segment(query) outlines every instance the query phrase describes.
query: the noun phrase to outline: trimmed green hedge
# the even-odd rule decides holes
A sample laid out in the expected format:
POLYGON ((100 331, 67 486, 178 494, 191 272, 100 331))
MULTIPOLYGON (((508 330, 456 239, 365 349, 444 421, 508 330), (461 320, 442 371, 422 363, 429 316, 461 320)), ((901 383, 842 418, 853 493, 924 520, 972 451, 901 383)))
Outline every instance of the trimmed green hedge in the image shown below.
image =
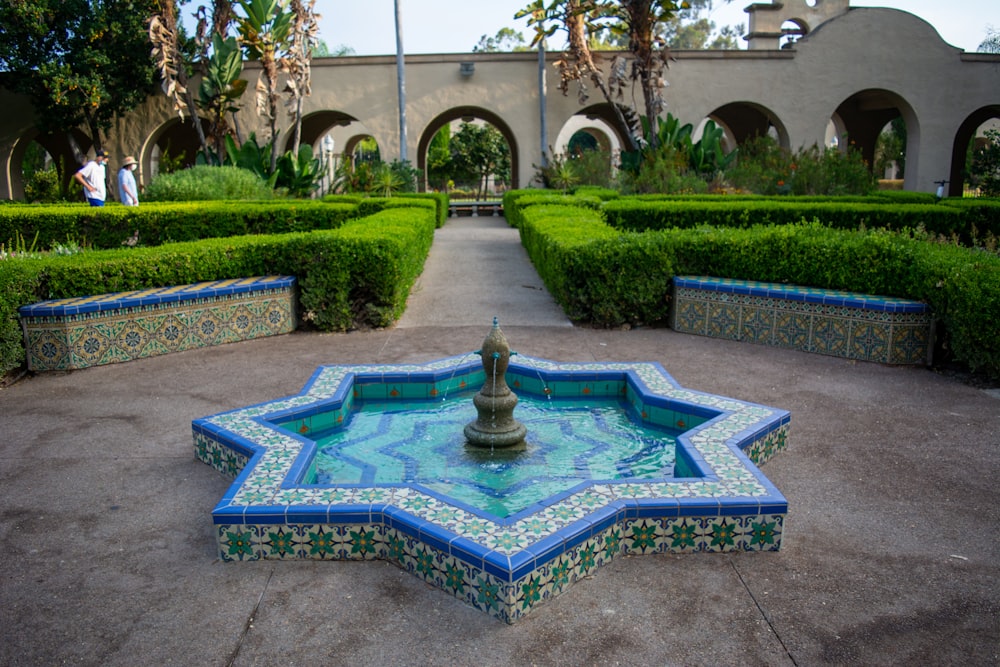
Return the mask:
POLYGON ((423 265, 433 239, 436 217, 433 207, 422 203, 416 206, 390 208, 361 219, 351 220, 336 229, 271 235, 252 235, 149 247, 88 252, 70 256, 0 261, 0 371, 5 373, 23 363, 24 352, 17 308, 41 300, 107 293, 228 278, 278 274, 297 276, 302 322, 323 330, 346 330, 363 326, 386 326, 396 319, 405 307, 406 298, 423 265))
POLYGON ((98 208, 75 204, 0 207, 0 241, 9 247, 22 239, 29 247, 34 241, 37 250, 46 250, 69 240, 93 249, 115 249, 138 232, 138 244, 142 246, 253 234, 274 234, 335 228, 352 219, 369 216, 384 209, 424 207, 434 211, 437 227, 443 226, 448 214, 447 194, 405 194, 391 198, 329 197, 319 200, 280 200, 270 201, 154 203, 133 207, 110 205, 98 208))
POLYGON ((68 240, 96 249, 118 248, 138 230, 138 245, 153 246, 168 243, 251 234, 277 233, 335 228, 348 220, 362 215, 357 204, 331 204, 315 201, 290 201, 162 203, 129 207, 113 205, 97 208, 79 205, 40 205, 20 207, 0 207, 0 240, 6 243, 20 235, 29 245, 37 237, 37 249, 46 250, 68 240))
POLYGON ((523 242, 550 292, 572 319, 610 327, 631 323, 662 323, 666 318, 671 277, 688 274, 787 283, 927 301, 942 326, 944 352, 976 371, 1000 378, 1000 257, 984 251, 931 242, 887 230, 837 230, 817 222, 735 227, 701 227, 643 232, 618 231, 605 223, 601 212, 581 206, 547 204, 526 206, 517 211, 523 242))
MULTIPOLYGON (((965 243, 970 243, 973 236, 970 209, 934 204, 883 204, 835 201, 787 201, 772 199, 748 200, 731 200, 727 198, 715 201, 693 200, 645 201, 623 198, 606 202, 603 207, 610 225, 624 230, 641 231, 674 228, 694 228, 708 223, 716 226, 739 227, 792 224, 804 219, 817 219, 827 226, 847 230, 881 228, 898 230, 923 228, 932 234, 959 238, 965 243)), ((987 231, 1000 236, 1000 218, 989 222, 991 229, 978 229, 978 234, 987 231)))

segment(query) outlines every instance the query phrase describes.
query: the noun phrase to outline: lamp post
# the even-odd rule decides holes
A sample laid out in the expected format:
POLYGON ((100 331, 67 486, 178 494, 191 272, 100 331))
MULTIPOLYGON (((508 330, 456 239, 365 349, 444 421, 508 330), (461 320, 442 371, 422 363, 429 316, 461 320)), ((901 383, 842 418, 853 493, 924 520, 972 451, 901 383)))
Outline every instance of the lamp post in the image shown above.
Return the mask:
POLYGON ((328 194, 332 188, 334 173, 334 156, 335 142, 329 134, 326 134, 322 141, 322 149, 324 156, 326 167, 326 173, 324 177, 324 182, 323 194, 328 194))

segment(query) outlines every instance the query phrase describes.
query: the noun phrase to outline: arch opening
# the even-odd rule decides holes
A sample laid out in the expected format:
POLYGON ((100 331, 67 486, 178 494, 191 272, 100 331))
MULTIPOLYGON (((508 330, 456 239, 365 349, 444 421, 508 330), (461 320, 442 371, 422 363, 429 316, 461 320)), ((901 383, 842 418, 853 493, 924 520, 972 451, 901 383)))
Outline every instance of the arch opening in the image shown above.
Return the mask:
POLYGON ((858 150, 870 170, 876 172, 877 156, 880 139, 887 127, 895 126, 897 132, 906 137, 902 155, 911 156, 907 161, 907 172, 916 173, 919 144, 919 125, 912 107, 899 94, 883 89, 867 89, 854 94, 842 102, 830 118, 840 134, 836 141, 841 151, 858 150))
POLYGON ((506 153, 500 165, 491 173, 485 173, 476 186, 477 197, 501 195, 507 188, 519 188, 518 178, 519 156, 515 135, 507 123, 495 113, 481 107, 463 106, 450 109, 438 115, 428 123, 420 135, 417 151, 417 168, 422 174, 421 190, 451 191, 451 187, 446 176, 448 160, 454 158, 455 151, 452 143, 457 135, 464 130, 471 140, 477 134, 485 136, 485 131, 471 128, 491 127, 497 132, 501 141, 506 144, 506 153))
POLYGON ((1000 130, 1000 105, 989 105, 976 110, 963 121, 956 132, 952 152, 948 183, 946 189, 949 196, 961 196, 965 195, 966 183, 970 185, 970 195, 978 192, 975 176, 970 180, 971 159, 973 150, 984 147, 986 140, 984 132, 989 129, 1000 130))

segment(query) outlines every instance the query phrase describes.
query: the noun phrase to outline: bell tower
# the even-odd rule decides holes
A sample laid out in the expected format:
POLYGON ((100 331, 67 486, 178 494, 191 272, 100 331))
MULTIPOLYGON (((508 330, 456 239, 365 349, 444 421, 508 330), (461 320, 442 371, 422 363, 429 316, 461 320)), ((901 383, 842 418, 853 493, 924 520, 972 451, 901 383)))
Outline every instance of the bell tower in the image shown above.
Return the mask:
POLYGON ((744 9, 749 15, 749 31, 745 37, 751 50, 780 49, 782 36, 804 36, 829 19, 845 14, 850 8, 850 0, 775 0, 769 3, 758 2, 750 5, 744 9), (790 21, 795 27, 787 26, 790 21))

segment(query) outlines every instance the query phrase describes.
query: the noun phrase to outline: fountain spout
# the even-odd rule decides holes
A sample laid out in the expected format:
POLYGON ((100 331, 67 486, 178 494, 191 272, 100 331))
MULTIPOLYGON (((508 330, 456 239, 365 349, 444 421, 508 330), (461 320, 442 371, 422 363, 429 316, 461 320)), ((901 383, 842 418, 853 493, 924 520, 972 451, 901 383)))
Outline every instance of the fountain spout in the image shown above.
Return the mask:
POLYGON ((478 447, 503 448, 518 446, 523 446, 527 428, 513 418, 513 411, 518 401, 517 397, 507 384, 505 376, 512 353, 496 317, 493 326, 483 343, 480 354, 486 377, 482 388, 474 397, 473 401, 478 413, 478 418, 464 427, 464 434, 469 444, 478 447))

